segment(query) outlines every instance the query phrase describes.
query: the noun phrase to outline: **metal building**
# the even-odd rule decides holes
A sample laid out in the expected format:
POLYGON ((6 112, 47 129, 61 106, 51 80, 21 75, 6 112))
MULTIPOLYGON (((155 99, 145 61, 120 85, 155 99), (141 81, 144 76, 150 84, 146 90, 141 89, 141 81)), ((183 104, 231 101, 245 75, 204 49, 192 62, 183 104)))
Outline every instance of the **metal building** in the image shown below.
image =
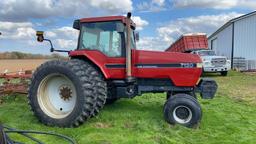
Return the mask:
POLYGON ((208 37, 208 41, 209 49, 211 49, 215 50, 218 55, 220 55, 227 56, 232 62, 232 66, 233 68, 237 68, 241 70, 256 70, 256 11, 255 11, 248 14, 235 18, 231 20, 225 24, 210 36, 208 37))

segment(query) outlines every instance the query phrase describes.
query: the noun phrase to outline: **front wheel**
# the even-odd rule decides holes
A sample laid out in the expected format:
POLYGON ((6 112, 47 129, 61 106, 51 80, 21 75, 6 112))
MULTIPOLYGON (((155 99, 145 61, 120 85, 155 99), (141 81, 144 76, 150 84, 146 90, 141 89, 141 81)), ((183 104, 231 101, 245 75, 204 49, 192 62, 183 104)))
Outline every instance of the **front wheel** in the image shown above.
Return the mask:
POLYGON ((175 124, 179 124, 188 127, 195 127, 200 121, 202 116, 202 112, 201 108, 199 104, 195 98, 187 94, 176 94, 168 99, 164 106, 164 116, 166 121, 170 124, 174 125, 175 124))

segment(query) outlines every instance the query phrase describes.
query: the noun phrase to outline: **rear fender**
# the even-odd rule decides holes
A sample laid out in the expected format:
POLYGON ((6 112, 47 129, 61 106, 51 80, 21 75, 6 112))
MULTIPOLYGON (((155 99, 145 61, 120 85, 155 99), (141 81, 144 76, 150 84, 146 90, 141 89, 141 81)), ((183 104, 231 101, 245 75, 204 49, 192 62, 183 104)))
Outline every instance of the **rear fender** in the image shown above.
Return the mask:
POLYGON ((107 69, 104 66, 104 61, 105 61, 104 57, 102 57, 96 60, 94 58, 88 54, 84 53, 80 54, 81 53, 76 53, 76 51, 73 51, 69 53, 69 56, 73 59, 77 58, 78 59, 82 59, 89 62, 90 63, 95 66, 98 70, 99 71, 103 74, 106 79, 109 79, 110 77, 110 76, 107 69))

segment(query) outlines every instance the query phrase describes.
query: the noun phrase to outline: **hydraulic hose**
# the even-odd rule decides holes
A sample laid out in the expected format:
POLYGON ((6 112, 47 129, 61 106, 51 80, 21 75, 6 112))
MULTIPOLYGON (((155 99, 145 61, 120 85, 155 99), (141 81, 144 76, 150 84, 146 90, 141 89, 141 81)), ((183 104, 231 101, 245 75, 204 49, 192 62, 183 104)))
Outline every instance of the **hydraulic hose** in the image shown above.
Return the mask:
POLYGON ((25 137, 26 137, 32 141, 33 141, 38 144, 45 144, 45 143, 36 138, 35 138, 28 134, 48 135, 55 136, 59 138, 63 139, 71 144, 76 144, 76 142, 71 138, 67 136, 60 134, 59 134, 52 132, 45 132, 29 130, 18 130, 7 126, 1 125, 0 126, 0 144, 24 144, 26 143, 19 142, 14 140, 10 138, 9 134, 10 134, 14 133, 19 134, 25 137))

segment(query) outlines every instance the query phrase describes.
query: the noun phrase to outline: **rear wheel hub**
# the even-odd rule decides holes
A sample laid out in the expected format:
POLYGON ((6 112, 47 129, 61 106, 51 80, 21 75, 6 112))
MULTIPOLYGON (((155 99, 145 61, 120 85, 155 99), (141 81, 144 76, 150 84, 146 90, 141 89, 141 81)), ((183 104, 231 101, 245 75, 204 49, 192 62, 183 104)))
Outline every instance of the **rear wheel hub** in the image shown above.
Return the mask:
POLYGON ((41 82, 38 88, 38 99, 39 105, 44 112, 46 114, 51 117, 56 119, 60 119, 65 117, 69 115, 73 110, 75 106, 77 98, 75 86, 71 80, 65 76, 61 74, 53 74, 46 76, 41 82))
POLYGON ((67 101, 71 99, 72 95, 72 91, 70 87, 68 86, 62 86, 61 88, 60 86, 59 94, 62 100, 63 99, 65 101, 67 101))

